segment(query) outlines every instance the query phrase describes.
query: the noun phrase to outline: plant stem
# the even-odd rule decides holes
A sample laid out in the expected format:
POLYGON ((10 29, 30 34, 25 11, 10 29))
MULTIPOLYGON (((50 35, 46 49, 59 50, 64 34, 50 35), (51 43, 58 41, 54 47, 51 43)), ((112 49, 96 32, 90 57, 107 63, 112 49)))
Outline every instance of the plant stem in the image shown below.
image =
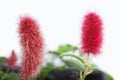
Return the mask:
POLYGON ((28 80, 37 80, 29 76, 27 79, 28 80))
POLYGON ((26 80, 31 80, 31 79, 28 75, 28 79, 26 80))
POLYGON ((82 71, 80 71, 80 80, 82 79, 82 71))
POLYGON ((84 80, 87 74, 88 68, 89 57, 89 53, 87 56, 87 58, 85 63, 85 67, 83 75, 82 74, 80 80, 84 80))

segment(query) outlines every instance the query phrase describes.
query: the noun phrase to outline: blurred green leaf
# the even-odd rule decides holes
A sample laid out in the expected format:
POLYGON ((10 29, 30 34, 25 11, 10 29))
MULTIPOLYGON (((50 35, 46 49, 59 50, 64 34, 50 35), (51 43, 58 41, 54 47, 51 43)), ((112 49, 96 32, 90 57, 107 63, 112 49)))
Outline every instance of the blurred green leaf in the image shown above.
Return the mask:
POLYGON ((97 65, 92 63, 91 65, 90 63, 90 68, 93 70, 100 70, 100 69, 97 65))
POLYGON ((60 45, 57 50, 58 53, 63 53, 71 51, 73 51, 73 52, 78 49, 78 47, 70 45, 71 44, 68 44, 64 45, 60 45))
POLYGON ((64 65, 56 68, 57 70, 61 70, 61 71, 65 70, 66 66, 64 65))
POLYGON ((4 76, 4 72, 0 70, 0 80, 1 80, 2 76, 4 76))
POLYGON ((113 76, 105 72, 109 80, 114 80, 114 78, 112 77, 113 76))
POLYGON ((7 78, 6 76, 7 80, 21 80, 19 74, 14 72, 12 72, 8 73, 8 74, 7 78))
POLYGON ((43 68, 42 69, 42 74, 43 72, 42 76, 48 76, 49 72, 54 69, 55 65, 54 67, 54 63, 50 62, 48 62, 46 66, 43 68))
POLYGON ((69 59, 67 60, 63 60, 65 64, 69 67, 77 70, 82 71, 84 70, 84 67, 82 63, 77 60, 73 59, 69 59))
POLYGON ((8 75, 9 74, 4 73, 1 77, 0 79, 3 80, 9 80, 8 75))
POLYGON ((52 78, 53 76, 49 73, 55 68, 54 63, 50 62, 49 62, 45 65, 47 66, 44 66, 41 70, 41 74, 37 76, 36 80, 46 80, 46 78, 49 78, 47 77, 52 78))
POLYGON ((5 63, 6 58, 4 57, 0 57, 0 66, 4 65, 5 63))
POLYGON ((0 80, 21 80, 19 74, 14 72, 6 73, 5 73, 1 71, 0 72, 0 80))
POLYGON ((111 75, 106 72, 101 70, 96 64, 90 64, 90 68, 93 70, 99 70, 105 73, 107 76, 109 80, 114 80, 114 79, 111 75))
POLYGON ((59 53, 55 51, 50 51, 47 53, 53 54, 51 55, 59 56, 60 53, 59 53))

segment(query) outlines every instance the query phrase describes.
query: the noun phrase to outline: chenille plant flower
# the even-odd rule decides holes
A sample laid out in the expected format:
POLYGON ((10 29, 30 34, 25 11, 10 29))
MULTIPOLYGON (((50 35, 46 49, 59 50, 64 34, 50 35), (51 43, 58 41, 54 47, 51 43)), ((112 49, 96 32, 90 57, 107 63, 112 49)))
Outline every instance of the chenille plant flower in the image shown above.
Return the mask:
POLYGON ((16 64, 17 60, 17 57, 13 49, 10 56, 11 57, 6 58, 6 62, 9 68, 14 68, 16 64))
POLYGON ((32 18, 28 16, 25 16, 20 18, 19 27, 20 43, 21 43, 23 56, 22 60, 21 71, 22 80, 31 80, 36 77, 36 76, 39 72, 40 71, 43 59, 43 51, 44 43, 42 35, 40 31, 38 23, 32 18))
POLYGON ((90 54, 97 55, 100 51, 100 49, 102 41, 102 22, 99 16, 95 13, 89 13, 85 16, 82 28, 82 50, 84 53, 89 55, 90 54))
POLYGON ((89 57, 91 54, 96 55, 100 53, 100 49, 102 44, 102 38, 103 40, 102 34, 103 36, 102 31, 102 20, 101 19, 96 13, 92 12, 90 13, 88 13, 84 18, 82 29, 82 50, 83 54, 87 54, 87 59, 85 63, 85 67, 83 75, 82 75, 80 80, 84 80, 87 74, 88 69, 88 65, 89 57))

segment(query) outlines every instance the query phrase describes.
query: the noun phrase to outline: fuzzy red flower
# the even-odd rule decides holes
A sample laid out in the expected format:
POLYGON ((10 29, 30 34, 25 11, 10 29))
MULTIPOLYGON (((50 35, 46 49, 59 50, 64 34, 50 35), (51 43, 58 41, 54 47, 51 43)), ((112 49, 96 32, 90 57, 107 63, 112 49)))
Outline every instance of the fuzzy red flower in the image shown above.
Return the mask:
POLYGON ((102 21, 100 17, 95 13, 89 13, 85 16, 82 28, 82 51, 86 54, 91 54, 96 55, 100 53, 100 49, 102 42, 103 37, 101 36, 103 35, 102 32, 102 21))
POLYGON ((11 55, 9 58, 6 58, 6 62, 8 66, 8 67, 12 68, 15 67, 17 61, 17 57, 14 51, 15 50, 12 50, 11 55))
POLYGON ((43 46, 44 48, 43 38, 39 30, 39 28, 37 22, 35 20, 28 16, 23 16, 25 17, 21 17, 19 25, 20 43, 21 42, 23 53, 23 58, 21 68, 21 72, 22 80, 28 80, 28 78, 32 78, 35 77, 40 70, 42 64, 43 54, 43 46))

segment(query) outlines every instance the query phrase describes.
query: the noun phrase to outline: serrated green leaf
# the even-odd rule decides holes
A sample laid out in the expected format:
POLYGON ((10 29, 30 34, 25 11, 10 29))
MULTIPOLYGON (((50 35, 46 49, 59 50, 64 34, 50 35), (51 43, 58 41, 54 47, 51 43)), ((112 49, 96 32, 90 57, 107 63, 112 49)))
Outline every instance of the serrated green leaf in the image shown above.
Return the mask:
POLYGON ((72 54, 63 54, 61 55, 60 56, 60 57, 69 56, 75 58, 81 62, 84 63, 86 62, 80 57, 72 54))
POLYGON ((82 63, 77 60, 71 59, 67 60, 63 60, 65 64, 69 67, 77 70, 82 71, 84 70, 84 67, 82 63))

